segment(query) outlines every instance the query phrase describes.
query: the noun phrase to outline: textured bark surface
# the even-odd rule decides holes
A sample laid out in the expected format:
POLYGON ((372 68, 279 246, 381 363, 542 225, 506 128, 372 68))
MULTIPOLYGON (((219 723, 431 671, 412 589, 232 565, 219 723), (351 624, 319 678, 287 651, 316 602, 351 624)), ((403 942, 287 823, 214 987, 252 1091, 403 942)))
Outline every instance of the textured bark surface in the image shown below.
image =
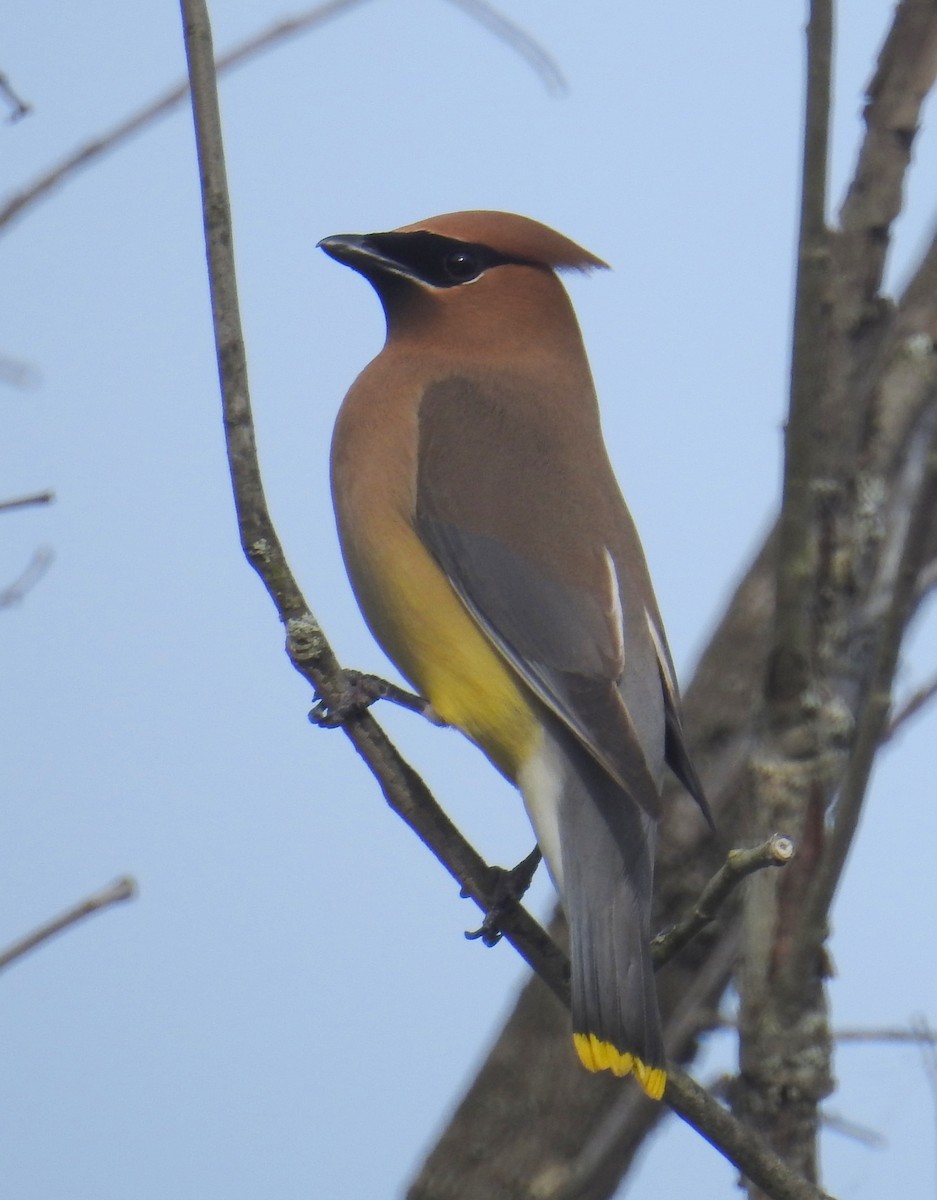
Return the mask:
MULTIPOLYGON (((752 837, 782 826, 798 843, 798 857, 782 878, 766 872, 752 882, 746 905, 742 968, 739 973, 740 1074, 733 1090, 733 1110, 759 1132, 802 1178, 817 1180, 820 1105, 834 1087, 826 995, 828 912, 856 827, 873 759, 884 730, 901 637, 913 610, 912 590, 926 564, 934 517, 928 469, 914 460, 933 455, 933 330, 911 316, 913 285, 895 309, 879 294, 892 221, 901 209, 903 185, 924 97, 932 86, 937 65, 937 12, 932 4, 905 0, 898 7, 868 93, 865 142, 836 228, 827 228, 825 190, 832 42, 832 0, 813 0, 807 33, 808 75, 802 214, 782 529, 779 543, 778 612, 758 748, 752 759, 752 837), (921 388, 909 409, 898 363, 923 336, 921 388)), ((933 321, 934 293, 931 288, 922 306, 933 321)), ((767 1194, 749 1185, 752 1200, 767 1194)))

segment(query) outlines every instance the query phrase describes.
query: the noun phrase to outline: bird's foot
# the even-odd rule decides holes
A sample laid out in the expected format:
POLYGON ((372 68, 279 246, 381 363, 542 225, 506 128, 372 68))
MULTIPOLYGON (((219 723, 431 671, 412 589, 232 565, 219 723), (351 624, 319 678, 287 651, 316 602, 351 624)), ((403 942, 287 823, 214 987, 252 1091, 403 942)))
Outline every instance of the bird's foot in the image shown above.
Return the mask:
POLYGON ((378 676, 353 670, 344 672, 345 682, 342 691, 333 703, 321 699, 309 713, 309 720, 314 724, 328 728, 339 727, 351 718, 360 715, 377 700, 386 699, 434 720, 433 711, 428 701, 378 676))
POLYGON ((494 883, 491 901, 481 926, 477 930, 466 931, 465 937, 470 940, 481 940, 488 948, 496 945, 503 935, 499 925, 505 916, 522 898, 528 889, 542 856, 539 846, 535 846, 532 852, 511 869, 491 867, 494 883))

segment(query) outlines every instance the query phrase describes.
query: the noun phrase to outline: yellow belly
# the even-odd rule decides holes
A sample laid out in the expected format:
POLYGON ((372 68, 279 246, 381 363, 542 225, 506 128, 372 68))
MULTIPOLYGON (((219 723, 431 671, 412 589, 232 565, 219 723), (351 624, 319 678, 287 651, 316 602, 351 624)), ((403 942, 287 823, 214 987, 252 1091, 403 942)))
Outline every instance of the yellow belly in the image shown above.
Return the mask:
POLYGON ((430 703, 443 721, 458 728, 477 744, 509 779, 516 781, 518 771, 533 749, 539 729, 529 693, 465 608, 439 568, 411 529, 402 523, 364 556, 345 544, 346 562, 362 609, 374 635, 405 676, 430 703))

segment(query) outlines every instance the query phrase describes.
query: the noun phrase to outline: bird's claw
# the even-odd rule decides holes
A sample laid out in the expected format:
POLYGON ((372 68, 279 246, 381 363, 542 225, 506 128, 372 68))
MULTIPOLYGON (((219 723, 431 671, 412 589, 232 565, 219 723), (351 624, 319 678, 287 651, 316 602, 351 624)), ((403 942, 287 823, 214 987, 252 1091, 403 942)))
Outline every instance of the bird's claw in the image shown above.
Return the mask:
POLYGON ((359 716, 377 700, 385 699, 423 715, 432 720, 437 720, 428 701, 376 675, 355 671, 346 671, 343 689, 335 701, 319 700, 309 714, 309 720, 320 727, 333 728, 340 726, 352 717, 359 716))
MULTIPOLYGON (((532 852, 511 869, 496 867, 491 868, 493 879, 490 904, 481 925, 476 930, 464 931, 467 940, 480 940, 489 948, 494 946, 502 939, 501 921, 522 898, 528 889, 542 857, 539 847, 535 846, 532 852)), ((463 889, 461 894, 464 898, 468 893, 463 889)))
POLYGON ((335 728, 341 726, 350 719, 361 714, 384 694, 380 686, 384 682, 376 676, 356 671, 346 671, 343 687, 336 699, 330 702, 324 699, 318 701, 309 713, 310 722, 322 728, 335 728))
POLYGON ((501 931, 498 927, 498 922, 504 915, 507 905, 499 907, 498 911, 492 910, 486 915, 481 926, 474 930, 467 930, 464 935, 467 940, 481 940, 485 946, 491 948, 497 944, 503 936, 501 931))

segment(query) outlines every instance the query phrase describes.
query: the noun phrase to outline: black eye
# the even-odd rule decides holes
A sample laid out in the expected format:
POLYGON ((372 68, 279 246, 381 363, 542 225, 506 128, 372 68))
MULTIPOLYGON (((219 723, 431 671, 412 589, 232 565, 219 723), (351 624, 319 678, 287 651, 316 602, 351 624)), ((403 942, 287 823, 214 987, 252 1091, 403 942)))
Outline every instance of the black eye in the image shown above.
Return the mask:
POLYGON ((466 250, 458 250, 452 252, 445 257, 443 264, 446 274, 456 282, 466 282, 477 277, 482 272, 482 265, 474 254, 466 250))

